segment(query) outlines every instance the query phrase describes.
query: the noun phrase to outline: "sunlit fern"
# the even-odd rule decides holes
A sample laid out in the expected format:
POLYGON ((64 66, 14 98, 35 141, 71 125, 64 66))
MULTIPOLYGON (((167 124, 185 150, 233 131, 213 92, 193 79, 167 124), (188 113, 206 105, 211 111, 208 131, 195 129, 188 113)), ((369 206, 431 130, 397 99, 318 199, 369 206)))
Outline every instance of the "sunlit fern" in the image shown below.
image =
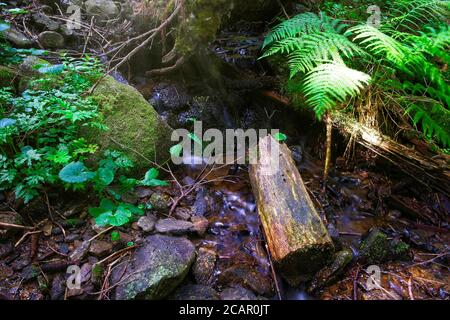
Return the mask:
POLYGON ((349 68, 343 63, 334 62, 336 63, 329 63, 321 64, 309 72, 306 76, 303 83, 303 91, 309 105, 313 107, 317 117, 321 118, 326 112, 334 108, 337 102, 343 102, 350 97, 356 96, 359 92, 370 80, 370 76, 362 72, 349 68))
POLYGON ((443 21, 449 16, 449 1, 445 0, 396 0, 398 1, 393 1, 389 10, 391 18, 388 19, 384 24, 385 27, 411 32, 415 32, 421 29, 422 26, 428 24, 432 24, 443 21))

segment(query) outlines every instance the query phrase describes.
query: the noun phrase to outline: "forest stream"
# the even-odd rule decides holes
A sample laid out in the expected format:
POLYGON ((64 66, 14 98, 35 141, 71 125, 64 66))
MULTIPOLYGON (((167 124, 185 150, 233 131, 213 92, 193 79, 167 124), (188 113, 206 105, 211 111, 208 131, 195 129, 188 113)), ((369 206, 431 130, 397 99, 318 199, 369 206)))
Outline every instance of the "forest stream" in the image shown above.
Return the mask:
MULTIPOLYGON (((52 4, 33 4, 26 1, 14 1, 24 11, 18 15, 3 10, 0 27, 17 28, 26 40, 37 32, 40 49, 47 49, 44 42, 51 41, 48 57, 26 45, 21 50, 9 45, 20 41, 5 35, 0 52, 2 69, 15 70, 13 78, 4 83, 2 72, 0 99, 0 124, 3 178, 14 163, 16 175, 3 179, 0 197, 0 300, 93 299, 103 300, 160 299, 183 300, 394 300, 449 299, 449 223, 450 201, 444 171, 448 170, 448 152, 431 153, 446 145, 404 136, 414 130, 399 114, 379 108, 378 126, 391 133, 391 120, 403 128, 395 133, 413 155, 402 162, 403 149, 383 150, 386 144, 373 144, 362 134, 348 134, 337 121, 328 125, 307 108, 307 100, 291 93, 285 65, 276 60, 259 59, 268 44, 267 28, 283 17, 315 10, 321 1, 304 1, 296 5, 289 1, 263 1, 259 11, 253 8, 248 17, 234 7, 221 14, 218 25, 213 24, 223 6, 222 1, 212 2, 213 18, 204 20, 207 32, 189 20, 187 13, 176 21, 177 5, 168 4, 163 15, 160 3, 150 1, 155 24, 172 28, 150 29, 163 34, 144 44, 142 29, 149 17, 136 14, 143 5, 140 1, 115 1, 122 10, 115 24, 84 22, 82 32, 66 35, 58 12, 52 4), (254 175, 247 164, 210 164, 206 158, 194 165, 192 155, 183 155, 183 164, 177 165, 159 162, 158 156, 172 154, 173 147, 167 136, 175 129, 193 130, 195 121, 201 121, 204 129, 278 129, 283 139, 279 140, 293 165, 286 172, 297 171, 305 188, 304 197, 312 206, 333 250, 311 274, 299 274, 300 281, 294 281, 283 271, 272 246, 280 245, 261 220, 262 209, 254 175), (36 120, 22 136, 6 129, 18 124, 30 110, 50 110, 53 102, 58 106, 55 113, 42 115, 42 119, 67 119, 61 125, 50 122, 40 127, 36 120), (58 164, 54 169, 43 165, 31 176, 29 171, 41 158, 58 164), (333 138, 330 144, 331 167, 324 172, 327 160, 327 127, 333 138), (60 37, 44 41, 46 31, 64 35, 62 47, 55 44, 60 37), (25 185, 42 172, 48 172, 48 179, 36 177, 28 195, 25 185), (436 171, 421 158, 444 167, 436 171), (62 140, 63 131, 49 132, 60 127, 71 132, 62 140), (148 46, 134 52, 133 41, 148 46), (127 176, 128 172, 144 172, 145 177, 127 176), (67 110, 83 109, 78 118, 67 110), (106 133, 91 131, 101 127, 105 120, 106 133), (15 25, 22 17, 27 29, 15 25), (25 111, 16 115, 13 110, 23 107, 25 111), (100 151, 107 157, 96 162, 100 151), (33 136, 50 131, 34 141, 33 136), (128 214, 122 222, 119 211, 128 214), (79 286, 70 286, 71 281, 78 281, 79 286), (99 59, 84 58, 86 53, 99 59), (66 56, 56 54, 64 48, 66 56), (70 164, 78 167, 65 171, 70 164), (101 37, 109 37, 107 45, 101 37)), ((361 124, 370 111, 347 112, 361 124)), ((209 16, 210 3, 201 7, 185 7, 209 16)), ((275 232, 283 229, 273 222, 275 232)), ((331 5, 322 4, 332 14, 331 5)), ((181 7, 185 1, 174 1, 181 7)))

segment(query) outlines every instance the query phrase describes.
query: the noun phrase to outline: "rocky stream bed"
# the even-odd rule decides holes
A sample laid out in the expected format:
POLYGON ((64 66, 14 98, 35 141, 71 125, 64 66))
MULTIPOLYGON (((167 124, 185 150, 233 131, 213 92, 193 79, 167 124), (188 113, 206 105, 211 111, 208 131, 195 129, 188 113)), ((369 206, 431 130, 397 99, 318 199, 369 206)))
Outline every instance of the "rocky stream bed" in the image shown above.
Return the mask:
POLYGON ((203 299, 207 300, 296 299, 341 299, 345 300, 398 299, 449 299, 449 248, 448 215, 450 211, 450 202, 446 195, 429 190, 401 172, 393 165, 367 149, 356 147, 352 158, 342 157, 347 143, 342 137, 335 139, 334 151, 336 161, 325 190, 321 182, 323 166, 323 126, 307 113, 292 109, 289 102, 273 84, 275 80, 257 58, 263 38, 260 26, 243 22, 220 32, 207 51, 192 56, 190 62, 172 74, 156 77, 147 77, 136 60, 129 75, 114 73, 115 80, 134 86, 172 128, 190 128, 192 118, 203 121, 205 128, 278 128, 288 136, 287 142, 311 197, 333 240, 335 252, 326 266, 311 279, 297 287, 290 287, 278 274, 269 256, 246 166, 238 165, 207 167, 210 172, 206 179, 198 180, 205 167, 187 164, 174 167, 170 186, 152 188, 138 187, 126 196, 126 203, 152 205, 145 215, 129 225, 115 228, 120 236, 111 240, 112 228, 99 228, 88 214, 88 207, 97 200, 84 193, 53 190, 27 205, 15 199, 12 193, 0 192, 0 221, 23 227, 0 229, 0 299, 203 299), (369 289, 369 265, 377 265, 381 273, 381 286, 369 289), (67 286, 73 279, 67 271, 70 266, 79 266, 81 287, 77 288, 67 286), (180 199, 178 184, 192 187, 189 193, 180 199), (180 200, 174 211, 170 213, 174 200, 180 200))

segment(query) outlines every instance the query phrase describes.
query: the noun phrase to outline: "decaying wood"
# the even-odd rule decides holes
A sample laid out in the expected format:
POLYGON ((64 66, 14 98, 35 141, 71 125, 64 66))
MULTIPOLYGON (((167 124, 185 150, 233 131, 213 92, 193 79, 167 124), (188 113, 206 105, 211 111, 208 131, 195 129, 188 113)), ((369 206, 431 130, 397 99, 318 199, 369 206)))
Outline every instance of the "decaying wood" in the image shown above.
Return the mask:
POLYGON ((297 285, 302 281, 307 279, 328 261, 332 254, 334 248, 330 237, 319 215, 316 210, 292 158, 290 151, 285 144, 280 145, 270 135, 260 140, 259 147, 259 159, 258 163, 250 166, 250 179, 257 202, 258 209, 261 219, 269 250, 276 268, 291 285, 297 285), (270 156, 271 149, 278 144, 279 148, 277 170, 269 173, 266 161, 270 156))
POLYGON ((407 147, 382 134, 376 130, 363 125, 351 118, 341 113, 333 113, 332 119, 335 126, 345 133, 351 135, 360 144, 388 160, 398 167, 401 170, 422 184, 440 192, 447 196, 450 196, 450 168, 448 164, 445 160, 440 161, 436 159, 429 158, 416 150, 407 147))

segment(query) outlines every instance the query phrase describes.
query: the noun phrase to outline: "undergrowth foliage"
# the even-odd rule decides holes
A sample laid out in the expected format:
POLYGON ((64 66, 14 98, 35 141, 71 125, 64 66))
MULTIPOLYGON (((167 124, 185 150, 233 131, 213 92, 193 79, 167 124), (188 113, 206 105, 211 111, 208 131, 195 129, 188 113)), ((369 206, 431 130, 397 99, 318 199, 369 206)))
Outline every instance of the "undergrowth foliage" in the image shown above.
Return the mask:
MULTIPOLYGON (((100 106, 90 97, 84 94, 104 73, 99 61, 88 56, 78 59, 62 55, 60 64, 53 65, 45 62, 34 67, 40 76, 27 84, 27 89, 17 95, 14 87, 0 87, 0 190, 14 190, 16 198, 21 199, 26 203, 43 194, 51 186, 62 186, 69 190, 84 190, 96 193, 100 199, 100 206, 88 210, 99 226, 121 226, 144 214, 144 209, 152 208, 150 204, 138 206, 125 203, 121 197, 138 185, 151 187, 168 185, 167 182, 158 179, 159 171, 152 167, 142 180, 131 178, 126 175, 135 166, 127 156, 116 150, 106 150, 101 156, 97 154, 98 146, 87 141, 82 137, 81 130, 87 127, 103 130, 109 130, 104 124, 100 106)), ((0 44, 0 55, 3 65, 14 66, 30 55, 46 55, 46 51, 33 49, 22 50, 13 48, 5 41, 0 44)), ((7 24, 0 22, 0 33, 8 28, 7 24)))
POLYGON ((410 115, 412 124, 422 131, 426 138, 435 140, 443 147, 450 147, 449 111, 450 93, 448 82, 448 71, 450 38, 449 19, 449 1, 435 0, 403 0, 388 3, 380 28, 376 28, 363 21, 352 26, 321 12, 317 14, 310 12, 300 14, 279 24, 266 37, 263 47, 265 51, 263 57, 279 54, 286 56, 291 78, 293 83, 290 87, 304 96, 308 105, 312 107, 319 118, 326 112, 360 94, 362 87, 369 84, 373 89, 382 91, 387 100, 393 98, 401 104, 406 115, 410 115))

